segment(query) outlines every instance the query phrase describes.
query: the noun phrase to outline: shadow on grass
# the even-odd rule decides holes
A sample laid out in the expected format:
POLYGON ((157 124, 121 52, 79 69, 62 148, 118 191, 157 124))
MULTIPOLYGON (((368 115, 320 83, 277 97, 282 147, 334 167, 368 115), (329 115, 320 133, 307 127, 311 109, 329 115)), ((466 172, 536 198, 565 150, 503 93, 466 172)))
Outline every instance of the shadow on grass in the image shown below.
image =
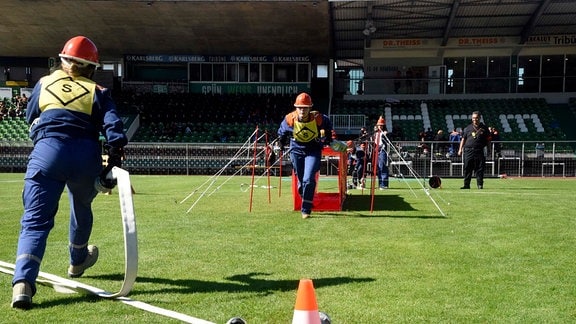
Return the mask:
POLYGON ((379 213, 383 211, 414 211, 418 210, 414 208, 401 197, 398 195, 374 195, 374 201, 373 210, 376 214, 370 212, 372 202, 370 194, 368 193, 361 195, 348 195, 343 205, 342 211, 334 212, 319 212, 313 214, 312 219, 326 217, 354 217, 395 218, 408 218, 431 219, 444 219, 447 217, 435 215, 388 215, 379 213))
MULTIPOLYGON (((415 210, 412 206, 404 201, 404 199, 397 195, 374 195, 374 201, 373 210, 382 211, 388 210, 389 211, 411 211, 415 210)), ((368 211, 371 209, 372 201, 370 193, 362 195, 349 195, 344 202, 343 210, 356 211, 368 211)))
POLYGON ((347 211, 349 212, 339 212, 335 213, 325 212, 320 212, 312 214, 312 221, 316 216, 317 218, 328 217, 340 218, 343 217, 354 217, 377 218, 388 218, 411 219, 447 219, 447 217, 435 215, 392 215, 372 214, 368 211, 364 212, 353 212, 347 211))
MULTIPOLYGON (((254 272, 250 273, 230 276, 225 278, 229 282, 222 282, 206 281, 190 279, 177 279, 138 277, 135 283, 148 283, 159 285, 161 288, 150 290, 141 290, 137 289, 132 291, 129 296, 153 293, 179 293, 183 294, 194 293, 202 293, 225 292, 231 293, 246 292, 253 292, 268 295, 278 291, 293 291, 297 290, 298 284, 298 280, 270 280, 262 278, 256 278, 271 275, 270 273, 260 273, 254 272)), ((365 282, 371 282, 376 280, 371 278, 333 277, 331 278, 313 278, 315 288, 365 282)), ((122 281, 124 276, 120 274, 96 276, 90 278, 105 280, 122 281)))
POLYGON ((87 294, 77 294, 73 295, 67 294, 63 296, 65 297, 54 299, 48 300, 38 303, 35 299, 33 305, 33 309, 46 309, 61 305, 75 304, 80 302, 84 303, 88 302, 89 303, 95 303, 105 301, 105 299, 95 295, 87 294))

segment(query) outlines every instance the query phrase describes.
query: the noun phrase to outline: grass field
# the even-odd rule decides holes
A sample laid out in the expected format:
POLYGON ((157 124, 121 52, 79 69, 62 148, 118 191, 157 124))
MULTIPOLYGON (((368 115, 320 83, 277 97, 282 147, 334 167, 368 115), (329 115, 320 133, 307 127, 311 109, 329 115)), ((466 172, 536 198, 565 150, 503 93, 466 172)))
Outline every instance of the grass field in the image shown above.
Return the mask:
MULTIPOLYGON (((139 276, 129 298, 218 323, 224 323, 233 316, 241 316, 251 323, 289 323, 292 319, 298 281, 302 278, 313 278, 319 308, 331 316, 333 323, 563 323, 576 322, 576 244, 575 179, 515 178, 486 180, 484 190, 460 190, 462 179, 443 179, 443 188, 430 191, 428 198, 415 180, 391 179, 391 190, 376 192, 375 209, 371 214, 369 192, 352 191, 342 212, 313 213, 309 220, 301 220, 299 212, 293 212, 289 178, 282 180, 282 194, 279 198, 278 178, 271 178, 270 203, 265 178, 259 178, 254 189, 252 212, 249 211, 250 177, 219 178, 212 188, 218 190, 197 200, 202 189, 180 205, 183 199, 209 178, 201 176, 136 176, 132 178, 139 242, 139 276), (436 201, 447 217, 441 215, 430 198, 436 201), (196 202, 190 213, 185 212, 196 202)), ((48 287, 40 286, 31 311, 10 309, 11 276, 0 273, 0 323, 42 323, 131 322, 164 323, 177 321, 131 307, 122 303, 84 295, 59 293, 48 287)), ((118 199, 116 195, 98 195, 94 203, 95 223, 91 242, 100 247, 100 261, 78 281, 110 291, 118 291, 123 278, 124 260, 122 230, 118 199)), ((13 263, 22 209, 21 194, 23 174, 0 174, 0 260, 13 263)), ((67 266, 68 199, 64 194, 41 270, 64 277, 67 266)), ((321 190, 330 191, 337 185, 333 178, 321 178, 321 190)))

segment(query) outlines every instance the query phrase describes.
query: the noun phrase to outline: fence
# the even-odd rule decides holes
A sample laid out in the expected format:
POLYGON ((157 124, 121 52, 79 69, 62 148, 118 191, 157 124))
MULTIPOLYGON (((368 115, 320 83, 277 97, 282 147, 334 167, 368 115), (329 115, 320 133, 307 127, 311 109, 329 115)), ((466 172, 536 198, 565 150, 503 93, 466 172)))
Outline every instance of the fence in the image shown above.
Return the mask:
MULTIPOLYGON (((215 143, 194 144, 174 143, 131 143, 125 147, 126 155, 123 167, 133 174, 212 175, 220 171, 224 174, 230 174, 251 172, 254 156, 253 148, 240 145, 215 143)), ((576 177, 576 141, 507 142, 494 143, 487 151, 486 177, 497 177, 503 174, 509 176, 576 177)), ((444 177, 463 177, 463 165, 461 157, 449 155, 449 142, 432 142, 428 143, 403 141, 393 143, 396 147, 390 151, 390 174, 395 175, 411 176, 415 174, 422 177, 437 175, 444 177)), ((27 160, 32 148, 32 142, 0 141, 0 172, 25 172, 27 160)), ((263 145, 259 145, 255 162, 258 172, 264 172, 266 164, 263 145)), ((291 171, 289 160, 282 160, 283 175, 288 175, 291 171)), ((322 172, 330 173, 330 161, 325 161, 322 172)))
POLYGON ((365 127, 367 123, 367 119, 366 115, 361 114, 357 115, 343 114, 336 115, 332 114, 330 118, 333 124, 333 128, 340 133, 351 134, 356 134, 360 128, 365 127))
MULTIPOLYGON (((536 176, 545 177, 556 176, 567 177, 576 176, 576 157, 574 149, 576 142, 566 141, 529 142, 525 141, 507 141, 503 142, 493 142, 490 147, 485 150, 486 162, 484 175, 488 177, 511 176, 521 177, 526 176, 536 176)), ((417 175, 425 177, 431 175, 436 175, 444 177, 462 177, 464 172, 464 165, 461 157, 452 153, 458 151, 458 143, 444 142, 394 142, 396 148, 391 150, 390 159, 390 173, 394 175, 404 175, 411 176, 407 167, 409 166, 417 175)))

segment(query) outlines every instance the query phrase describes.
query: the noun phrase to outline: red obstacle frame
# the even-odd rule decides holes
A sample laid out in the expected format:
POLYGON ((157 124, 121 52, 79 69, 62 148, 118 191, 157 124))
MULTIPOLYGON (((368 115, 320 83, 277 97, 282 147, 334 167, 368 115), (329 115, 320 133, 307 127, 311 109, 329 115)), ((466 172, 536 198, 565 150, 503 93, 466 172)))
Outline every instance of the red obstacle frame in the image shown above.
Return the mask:
MULTIPOLYGON (((317 186, 315 195, 313 201, 313 211, 341 211, 346 196, 347 186, 346 182, 347 178, 347 171, 348 167, 347 162, 347 156, 345 152, 338 152, 333 150, 329 147, 325 147, 322 152, 322 158, 329 157, 334 157, 339 159, 338 166, 338 192, 319 192, 317 186)), ((294 211, 301 211, 301 198, 298 192, 298 180, 293 170, 292 177, 292 192, 294 204, 294 211)), ((316 175, 317 184, 319 184, 319 171, 316 175)))

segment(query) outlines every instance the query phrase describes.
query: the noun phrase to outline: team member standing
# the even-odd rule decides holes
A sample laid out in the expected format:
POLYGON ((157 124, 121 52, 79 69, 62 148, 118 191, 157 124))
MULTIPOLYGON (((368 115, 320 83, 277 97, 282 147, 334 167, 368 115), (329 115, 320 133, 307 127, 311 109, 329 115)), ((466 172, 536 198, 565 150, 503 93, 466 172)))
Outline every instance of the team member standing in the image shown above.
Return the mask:
POLYGON ((352 176, 354 186, 358 189, 364 189, 366 181, 365 176, 365 168, 367 163, 366 148, 366 144, 362 142, 356 150, 356 162, 352 176))
POLYGON ((458 144, 458 147, 461 140, 461 135, 459 131, 455 128, 454 128, 450 134, 449 137, 449 142, 451 142, 449 145, 448 157, 452 157, 456 155, 457 153, 456 147, 458 144))
POLYGON ((350 140, 347 144, 348 148, 348 161, 349 173, 352 177, 352 181, 354 188, 361 189, 365 189, 365 174, 364 170, 367 162, 366 157, 365 147, 365 143, 362 143, 356 146, 354 142, 350 140))
POLYGON ((34 143, 34 148, 30 156, 26 172, 23 193, 24 212, 21 221, 21 230, 18 242, 16 263, 13 281, 13 294, 11 306, 15 308, 28 309, 32 306, 32 298, 36 291, 36 281, 44 254, 49 233, 53 227, 61 195, 66 185, 70 204, 69 250, 70 264, 67 272, 70 277, 79 277, 98 260, 98 248, 88 244, 93 224, 92 202, 96 195, 95 182, 104 187, 113 188, 116 182, 105 178, 112 166, 120 166, 124 147, 127 143, 127 138, 123 131, 123 124, 116 112, 116 108, 108 90, 101 87, 90 79, 99 65, 98 49, 91 40, 81 35, 67 41, 60 54, 61 66, 37 83, 30 97, 25 117, 30 125, 30 137, 34 143), (106 136, 108 152, 108 167, 103 170, 99 134, 106 136))
POLYGON ((484 148, 489 146, 491 139, 489 130, 487 126, 479 121, 482 119, 479 111, 474 111, 471 117, 472 123, 467 126, 462 132, 462 137, 459 148, 458 155, 463 156, 464 170, 464 186, 460 189, 470 189, 470 184, 473 172, 475 172, 478 189, 483 189, 485 162, 485 157, 484 148))
POLYGON ((385 128, 386 124, 384 118, 381 116, 377 122, 374 137, 375 149, 376 147, 378 151, 377 172, 379 190, 383 190, 388 189, 389 181, 388 154, 388 144, 389 140, 387 136, 389 134, 385 128))
MULTIPOLYGON (((298 192, 302 199, 301 214, 304 219, 309 217, 312 211, 313 203, 313 199, 316 187, 316 174, 320 168, 321 155, 323 147, 331 143, 332 124, 330 119, 326 115, 311 111, 313 104, 310 94, 302 93, 297 96, 294 104, 295 110, 285 116, 278 130, 279 139, 282 146, 290 145, 290 157, 294 171, 298 180, 298 192)), ((346 145, 344 144, 343 150, 346 151, 346 145)))

